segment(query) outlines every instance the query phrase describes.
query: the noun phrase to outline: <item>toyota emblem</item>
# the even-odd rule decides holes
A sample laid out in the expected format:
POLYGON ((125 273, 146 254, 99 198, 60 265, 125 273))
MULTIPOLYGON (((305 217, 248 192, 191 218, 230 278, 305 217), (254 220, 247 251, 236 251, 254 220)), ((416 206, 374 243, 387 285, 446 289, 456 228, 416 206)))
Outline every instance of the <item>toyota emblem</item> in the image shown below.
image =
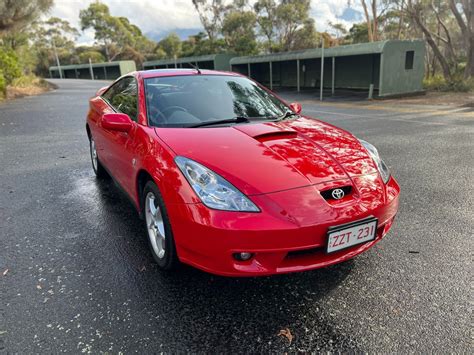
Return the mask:
POLYGON ((339 188, 337 188, 333 190, 331 194, 334 199, 338 200, 343 198, 345 194, 343 190, 339 188))

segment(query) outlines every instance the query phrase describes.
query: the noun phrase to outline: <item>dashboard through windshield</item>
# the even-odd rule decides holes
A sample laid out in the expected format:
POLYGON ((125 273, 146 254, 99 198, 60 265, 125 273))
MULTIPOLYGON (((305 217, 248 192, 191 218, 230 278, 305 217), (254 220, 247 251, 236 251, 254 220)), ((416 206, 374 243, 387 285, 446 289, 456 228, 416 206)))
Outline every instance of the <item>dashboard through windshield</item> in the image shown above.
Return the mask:
POLYGON ((243 77, 219 75, 184 75, 182 76, 174 76, 150 78, 145 79, 145 89, 148 121, 150 126, 163 127, 190 127, 204 125, 211 126, 213 121, 223 121, 241 118, 235 122, 251 121, 274 120, 284 115, 290 110, 284 103, 249 79, 243 77))

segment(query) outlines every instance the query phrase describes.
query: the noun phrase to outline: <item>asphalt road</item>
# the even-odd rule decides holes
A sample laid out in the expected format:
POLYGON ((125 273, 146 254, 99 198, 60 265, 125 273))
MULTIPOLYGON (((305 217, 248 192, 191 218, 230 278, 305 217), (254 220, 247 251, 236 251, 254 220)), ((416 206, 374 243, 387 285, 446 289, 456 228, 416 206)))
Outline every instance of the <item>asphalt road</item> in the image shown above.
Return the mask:
POLYGON ((376 145, 399 181, 402 191, 400 212, 392 232, 374 248, 354 260, 334 267, 303 273, 252 279, 236 279, 217 277, 184 266, 179 273, 165 274, 157 270, 147 246, 143 228, 133 208, 113 184, 95 181, 90 165, 87 139, 84 126, 89 97, 104 83, 64 80, 57 91, 0 104, 0 348, 4 353, 155 352, 203 351, 229 353, 343 350, 378 352, 472 352, 472 314, 474 199, 473 187, 474 165, 474 114, 466 110, 446 108, 325 103, 321 105, 304 97, 304 112, 351 131, 376 145), (277 334, 287 327, 294 337, 292 343, 277 334))

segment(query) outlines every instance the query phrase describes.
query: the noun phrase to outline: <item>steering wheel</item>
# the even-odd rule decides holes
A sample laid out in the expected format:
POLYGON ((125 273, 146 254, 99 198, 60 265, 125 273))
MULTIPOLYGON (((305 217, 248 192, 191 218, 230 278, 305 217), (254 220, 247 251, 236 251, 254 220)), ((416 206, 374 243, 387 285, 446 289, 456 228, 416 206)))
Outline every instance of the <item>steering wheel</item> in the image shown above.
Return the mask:
POLYGON ((167 107, 162 110, 160 110, 156 107, 155 106, 151 106, 149 110, 150 110, 150 116, 151 120, 155 123, 159 123, 160 121, 165 124, 168 123, 168 119, 166 114, 164 113, 170 110, 173 109, 177 111, 188 112, 188 110, 182 107, 178 106, 171 106, 167 107))
POLYGON ((169 106, 165 108, 161 111, 161 113, 164 117, 165 112, 166 112, 173 109, 176 111, 188 112, 188 110, 182 107, 178 106, 169 106))
POLYGON ((168 121, 166 117, 157 107, 153 106, 152 105, 149 109, 150 117, 151 121, 155 123, 156 124, 160 123, 160 121, 163 123, 167 123, 168 121))

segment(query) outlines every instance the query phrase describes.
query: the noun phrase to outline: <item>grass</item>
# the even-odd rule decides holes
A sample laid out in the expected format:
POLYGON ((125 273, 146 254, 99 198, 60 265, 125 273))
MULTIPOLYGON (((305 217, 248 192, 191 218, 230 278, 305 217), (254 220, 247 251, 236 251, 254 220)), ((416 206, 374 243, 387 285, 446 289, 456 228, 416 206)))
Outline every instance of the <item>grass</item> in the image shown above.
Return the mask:
POLYGON ((20 77, 13 80, 11 84, 7 86, 5 92, 0 94, 0 101, 4 99, 12 99, 26 96, 37 95, 46 92, 55 88, 56 86, 48 82, 42 78, 39 78, 33 75, 25 75, 20 77))
POLYGON ((17 88, 24 88, 33 87, 48 88, 51 86, 50 85, 47 81, 42 78, 39 78, 33 75, 26 75, 21 77, 14 79, 10 86, 17 88))
POLYGON ((467 80, 459 78, 456 79, 451 82, 446 81, 442 76, 436 76, 432 77, 423 79, 423 85, 425 89, 430 91, 453 92, 474 92, 474 78, 467 79, 467 80))

